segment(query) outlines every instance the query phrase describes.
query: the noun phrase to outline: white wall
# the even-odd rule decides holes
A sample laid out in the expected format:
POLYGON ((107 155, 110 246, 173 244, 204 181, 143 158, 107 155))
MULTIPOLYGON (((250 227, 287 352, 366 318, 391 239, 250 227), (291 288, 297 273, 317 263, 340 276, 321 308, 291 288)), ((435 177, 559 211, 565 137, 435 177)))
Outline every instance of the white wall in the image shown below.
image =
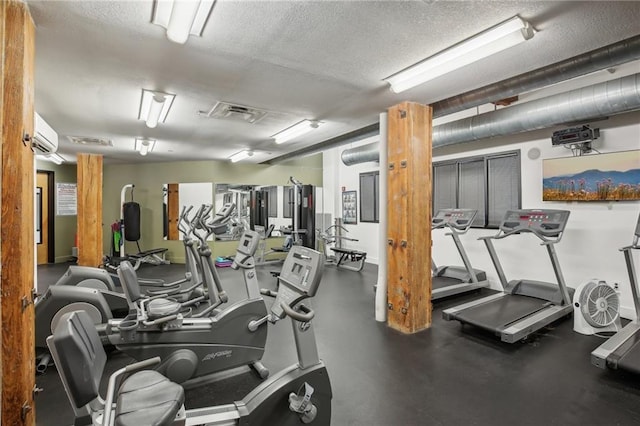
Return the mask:
MULTIPOLYGON (((640 209, 640 202, 542 202, 542 159, 568 156, 570 152, 561 147, 552 147, 548 130, 535 133, 536 139, 484 148, 481 143, 468 144, 455 153, 434 156, 433 161, 440 161, 449 159, 517 149, 521 150, 522 208, 542 208, 571 210, 571 214, 563 239, 556 247, 563 274, 568 286, 573 288, 592 278, 604 279, 610 283, 620 283, 623 312, 627 318, 633 313, 633 305, 624 260, 619 248, 631 242, 640 209), (538 148, 542 154, 535 160, 528 159, 527 154, 531 148, 538 148)), ((528 278, 546 281, 556 281, 545 247, 539 246, 539 241, 531 235, 519 235, 495 242, 495 246, 508 279, 513 278, 528 278)), ((640 148, 640 117, 638 112, 614 118, 600 124, 601 136, 594 146, 601 152, 613 152, 640 148)), ((471 229, 462 239, 474 267, 487 271, 492 287, 500 289, 498 278, 483 242, 477 240, 479 236, 495 234, 495 230, 471 229)), ((451 239, 442 232, 433 232, 433 257, 437 264, 462 264, 451 239)))
MULTIPOLYGON (((618 248, 630 244, 640 210, 640 202, 542 202, 542 159, 570 156, 570 150, 550 145, 551 128, 519 135, 451 146, 434 150, 433 162, 457 158, 519 149, 521 153, 522 208, 550 208, 571 210, 571 214, 563 239, 557 246, 558 257, 567 285, 574 288, 585 281, 594 278, 603 279, 610 283, 620 283, 622 315, 629 318, 633 315, 633 304, 624 259, 618 248), (533 147, 541 151, 540 157, 534 160, 528 158, 527 154, 533 147)), ((508 279, 525 278, 554 282, 555 278, 546 250, 533 235, 521 235, 494 242, 508 279)), ((359 190, 359 173, 377 170, 378 163, 368 163, 347 167, 340 162, 340 154, 343 150, 363 144, 374 142, 375 138, 327 151, 324 155, 325 200, 331 200, 330 189, 334 190, 334 215, 340 217, 340 193, 343 186, 348 190, 359 190)), ((601 137, 593 144, 601 153, 640 149, 640 111, 617 116, 592 124, 601 129, 601 137)), ((473 229, 461 237, 473 266, 487 272, 492 288, 500 289, 498 278, 483 242, 477 240, 479 236, 495 234, 496 230, 473 229)), ((379 230, 377 224, 345 225, 350 231, 348 236, 358 238, 359 242, 344 244, 348 247, 369 252, 368 261, 377 263, 378 254, 377 237, 379 230)), ((433 257, 437 264, 462 264, 451 238, 439 231, 433 233, 433 257)), ((636 252, 635 261, 640 261, 636 252)))
POLYGON ((360 201, 359 174, 378 170, 378 163, 365 163, 352 166, 345 166, 339 158, 343 150, 378 141, 377 137, 369 138, 351 144, 325 151, 323 158, 323 181, 325 206, 324 211, 332 214, 333 218, 342 217, 342 204, 341 194, 343 186, 346 191, 357 190, 358 204, 358 225, 347 224, 343 226, 349 231, 344 235, 359 241, 349 241, 343 240, 343 247, 367 252, 367 263, 378 264, 378 239, 379 225, 375 223, 360 223, 360 201))

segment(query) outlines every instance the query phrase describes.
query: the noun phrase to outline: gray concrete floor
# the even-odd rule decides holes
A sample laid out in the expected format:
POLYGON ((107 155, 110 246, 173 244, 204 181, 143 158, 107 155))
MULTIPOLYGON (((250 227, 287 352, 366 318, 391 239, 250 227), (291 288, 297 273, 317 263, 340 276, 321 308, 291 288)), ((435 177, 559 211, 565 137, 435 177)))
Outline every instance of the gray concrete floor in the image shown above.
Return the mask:
MULTIPOLYGON (((446 322, 441 319, 441 309, 487 294, 489 290, 466 296, 444 300, 434 306, 432 328, 413 335, 403 335, 374 320, 374 300, 373 285, 376 280, 376 267, 368 264, 362 272, 339 270, 332 266, 326 268, 319 293, 312 302, 316 312, 315 326, 320 356, 326 363, 333 389, 332 425, 640 425, 640 382, 637 376, 598 369, 590 365, 589 353, 602 342, 601 338, 582 336, 572 331, 572 319, 565 320, 534 335, 526 341, 511 345, 501 342, 492 335, 455 322, 446 322)), ((67 425, 72 423, 72 412, 54 368, 50 367, 46 374, 37 377, 37 385, 45 389, 37 398, 37 424, 41 426, 67 425)), ((187 392, 187 407, 231 402, 249 392, 257 382, 254 376, 243 375, 187 392)), ((290 325, 284 321, 270 328, 264 363, 272 373, 296 361, 296 355, 290 325)), ((240 273, 228 269, 220 270, 223 281, 232 299, 245 297, 240 273)), ((178 278, 184 271, 183 264, 141 268, 140 276, 178 278)), ((65 270, 64 264, 39 267, 38 275, 41 284, 53 283, 65 270)), ((263 287, 275 287, 275 281, 268 272, 279 269, 280 264, 260 268, 259 277, 263 287)), ((113 354, 108 367, 114 369, 130 360, 123 354, 113 354)))

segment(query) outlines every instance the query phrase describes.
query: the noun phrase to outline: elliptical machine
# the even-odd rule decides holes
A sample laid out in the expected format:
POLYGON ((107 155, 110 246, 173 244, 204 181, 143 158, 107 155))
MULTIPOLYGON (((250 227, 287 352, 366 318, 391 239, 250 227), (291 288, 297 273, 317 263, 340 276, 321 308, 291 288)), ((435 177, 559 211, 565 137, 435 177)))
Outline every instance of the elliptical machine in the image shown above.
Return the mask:
POLYGON ((71 312, 64 315, 52 335, 47 341, 74 412, 76 425, 111 426, 114 421, 123 426, 146 424, 165 425, 269 425, 290 426, 302 424, 330 425, 332 391, 326 367, 318 356, 316 341, 311 321, 315 315, 314 311, 300 302, 316 294, 321 278, 324 259, 318 251, 294 245, 285 261, 276 298, 268 315, 258 321, 275 323, 287 316, 291 317, 298 358, 297 363, 283 370, 258 386, 240 401, 234 403, 191 410, 184 410, 184 391, 181 386, 170 382, 156 371, 138 371, 156 365, 161 361, 158 357, 132 364, 115 372, 110 378, 105 400, 100 397, 98 388, 106 361, 106 355, 99 342, 99 337, 90 319, 82 312, 71 312), (119 377, 125 373, 132 374, 118 386, 119 377))
POLYGON ((264 379, 270 374, 260 361, 266 345, 267 327, 257 321, 267 316, 267 309, 260 292, 253 256, 260 239, 259 233, 246 229, 239 243, 233 265, 233 269, 242 269, 247 292, 247 298, 236 302, 221 310, 219 306, 228 300, 220 285, 220 279, 211 259, 211 252, 207 245, 199 248, 205 262, 203 270, 209 306, 197 313, 183 312, 187 304, 160 297, 146 298, 142 296, 137 282, 135 269, 127 262, 121 262, 118 272, 131 312, 125 319, 110 319, 102 331, 103 339, 121 351, 138 360, 159 356, 164 360, 156 369, 171 380, 180 383, 191 379, 242 366, 250 366, 264 379))
MULTIPOLYGON (((35 305, 35 346, 39 353, 36 371, 41 374, 45 372, 50 360, 45 340, 51 333, 60 317, 65 313, 76 310, 86 310, 96 324, 104 324, 114 318, 123 318, 129 314, 130 306, 124 294, 118 289, 107 270, 82 266, 70 266, 66 273, 39 298, 35 305)), ((191 306, 205 301, 208 296, 202 290, 202 267, 198 262, 199 254, 195 247, 195 240, 189 236, 193 231, 192 221, 188 217, 191 207, 182 211, 179 223, 186 223, 179 228, 184 234, 184 241, 188 271, 185 275, 185 279, 159 286, 153 286, 153 290, 146 290, 154 297, 166 296, 183 302, 190 301, 191 306), (188 281, 192 282, 190 286, 183 289, 179 286, 188 281)))

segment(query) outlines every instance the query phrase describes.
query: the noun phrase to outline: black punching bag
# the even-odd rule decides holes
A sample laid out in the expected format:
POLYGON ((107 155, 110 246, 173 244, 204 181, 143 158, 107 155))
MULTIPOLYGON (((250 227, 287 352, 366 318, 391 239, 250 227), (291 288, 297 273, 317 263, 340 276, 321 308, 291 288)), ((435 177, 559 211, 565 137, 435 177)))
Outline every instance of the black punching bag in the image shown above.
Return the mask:
POLYGON ((140 237, 140 205, 136 202, 131 201, 123 204, 124 237, 126 241, 139 241, 140 237))

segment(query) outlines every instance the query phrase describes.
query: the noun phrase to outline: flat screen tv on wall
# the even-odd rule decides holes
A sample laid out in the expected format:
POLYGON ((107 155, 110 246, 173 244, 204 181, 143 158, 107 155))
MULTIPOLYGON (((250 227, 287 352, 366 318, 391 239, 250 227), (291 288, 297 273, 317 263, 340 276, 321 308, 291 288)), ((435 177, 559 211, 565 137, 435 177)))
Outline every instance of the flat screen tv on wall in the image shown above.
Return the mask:
POLYGON ((640 200, 640 150, 549 159, 543 160, 543 201, 605 201, 640 200))

